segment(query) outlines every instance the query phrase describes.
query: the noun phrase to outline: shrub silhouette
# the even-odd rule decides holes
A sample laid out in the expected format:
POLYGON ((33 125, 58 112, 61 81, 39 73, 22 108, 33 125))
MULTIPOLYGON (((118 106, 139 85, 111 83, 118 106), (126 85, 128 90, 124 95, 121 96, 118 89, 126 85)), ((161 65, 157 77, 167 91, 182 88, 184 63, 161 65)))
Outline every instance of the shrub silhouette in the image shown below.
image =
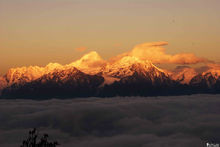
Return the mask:
POLYGON ((56 146, 60 144, 56 141, 50 142, 48 140, 49 136, 48 134, 44 134, 39 140, 38 137, 38 132, 35 127, 33 130, 29 131, 29 135, 27 139, 25 140, 23 140, 22 145, 19 147, 56 147, 56 146))

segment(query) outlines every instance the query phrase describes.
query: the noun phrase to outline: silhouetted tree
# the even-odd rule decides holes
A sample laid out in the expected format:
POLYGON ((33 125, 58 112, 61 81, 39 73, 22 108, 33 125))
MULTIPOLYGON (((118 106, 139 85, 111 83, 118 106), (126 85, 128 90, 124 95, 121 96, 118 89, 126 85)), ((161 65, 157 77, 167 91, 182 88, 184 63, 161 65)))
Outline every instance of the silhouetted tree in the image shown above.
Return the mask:
POLYGON ((23 140, 22 145, 19 147, 56 147, 56 146, 60 144, 56 141, 50 142, 48 140, 49 136, 48 134, 44 134, 38 142, 38 132, 35 127, 33 130, 29 131, 29 135, 27 139, 25 140, 23 140))

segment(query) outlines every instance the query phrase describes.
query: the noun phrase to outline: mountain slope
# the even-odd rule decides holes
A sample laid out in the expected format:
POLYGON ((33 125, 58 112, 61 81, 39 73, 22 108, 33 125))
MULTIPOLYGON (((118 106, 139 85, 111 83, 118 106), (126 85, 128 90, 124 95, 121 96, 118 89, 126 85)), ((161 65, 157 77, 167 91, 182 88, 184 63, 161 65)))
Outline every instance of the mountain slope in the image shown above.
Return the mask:
POLYGON ((58 70, 58 69, 54 71, 44 75, 41 77, 33 81, 20 85, 14 84, 2 91, 2 97, 6 97, 8 98, 12 97, 23 98, 33 97, 42 98, 61 97, 65 98, 66 97, 81 97, 96 96, 98 86, 104 81, 103 77, 95 75, 89 75, 84 73, 80 71, 74 67, 71 68, 63 70, 62 69, 58 70))
POLYGON ((5 78, 5 77, 0 76, 0 94, 1 96, 1 91, 5 88, 7 87, 7 82, 5 78))
POLYGON ((154 95, 159 94, 158 91, 162 92, 161 94, 165 92, 164 90, 168 88, 166 87, 172 88, 175 83, 174 81, 170 79, 167 73, 153 65, 151 62, 147 61, 142 61, 137 58, 129 56, 127 56, 111 64, 107 65, 105 69, 103 70, 103 74, 108 76, 111 77, 119 78, 120 80, 115 81, 110 85, 105 85, 102 92, 102 96, 107 95, 113 96, 118 95, 124 96, 129 95, 129 96, 136 95, 154 95))
POLYGON ((30 82, 39 78, 45 74, 51 72, 56 69, 61 69, 62 67, 63 66, 57 63, 50 63, 44 67, 34 66, 24 67, 16 68, 12 68, 6 73, 5 77, 7 82, 9 86, 15 84, 24 84, 28 82, 30 82))
POLYGON ((119 60, 112 63, 107 64, 104 69, 103 72, 103 74, 107 75, 112 77, 121 78, 133 75, 135 73, 133 72, 138 72, 140 74, 145 75, 146 72, 152 72, 152 74, 156 74, 151 76, 159 76, 160 73, 163 72, 163 71, 155 66, 149 61, 143 61, 138 59, 138 58, 130 56, 125 56, 119 60))
POLYGON ((190 80, 190 85, 194 87, 201 88, 210 89, 215 87, 215 86, 218 82, 219 80, 220 82, 220 77, 217 75, 210 72, 204 72, 206 73, 199 74, 192 78, 191 82, 190 80))
POLYGON ((208 69, 205 71, 199 74, 192 78, 192 79, 189 84, 192 89, 198 93, 220 93, 220 66, 217 64, 210 64, 209 66, 208 64, 208 69))
POLYGON ((17 68, 13 68, 8 71, 7 74, 0 78, 0 95, 4 98, 57 98, 80 97, 86 97, 97 96, 101 97, 118 96, 146 96, 169 95, 194 94, 197 93, 220 93, 220 67, 216 66, 208 68, 205 72, 199 73, 194 69, 186 66, 179 68, 171 74, 157 67, 149 61, 140 59, 132 56, 124 56, 113 61, 107 62, 102 59, 96 52, 91 52, 76 61, 66 65, 62 65, 55 63, 51 63, 44 67, 33 66, 17 68))
POLYGON ((177 68, 171 75, 172 79, 181 83, 182 84, 189 84, 192 79, 193 78, 197 75, 199 74, 194 68, 186 67, 180 67, 182 68, 177 68))

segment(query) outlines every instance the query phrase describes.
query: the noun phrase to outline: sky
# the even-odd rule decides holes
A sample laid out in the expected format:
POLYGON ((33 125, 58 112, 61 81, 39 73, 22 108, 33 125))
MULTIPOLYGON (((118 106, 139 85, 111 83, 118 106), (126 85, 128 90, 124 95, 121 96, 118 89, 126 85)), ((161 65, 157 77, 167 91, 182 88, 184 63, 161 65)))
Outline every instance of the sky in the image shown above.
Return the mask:
POLYGON ((44 66, 50 62, 57 62, 63 64, 69 63, 79 58, 84 54, 94 50, 98 52, 104 59, 108 59, 119 54, 127 52, 133 48, 138 44, 149 42, 165 41, 169 44, 165 46, 167 54, 192 53, 199 57, 203 57, 220 63, 220 17, 219 0, 162 0, 92 0, 0 0, 0 74, 5 73, 9 68, 13 67, 35 65, 44 66))

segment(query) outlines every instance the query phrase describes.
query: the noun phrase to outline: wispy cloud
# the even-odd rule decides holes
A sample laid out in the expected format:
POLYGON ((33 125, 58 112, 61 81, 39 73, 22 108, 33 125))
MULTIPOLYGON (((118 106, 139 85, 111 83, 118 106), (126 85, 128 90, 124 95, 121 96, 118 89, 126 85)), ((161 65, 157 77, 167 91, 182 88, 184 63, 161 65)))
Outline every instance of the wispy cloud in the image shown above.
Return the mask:
POLYGON ((82 47, 78 47, 74 49, 80 52, 82 52, 86 50, 88 48, 84 46, 80 46, 82 47))
POLYGON ((118 56, 119 58, 125 56, 134 56, 140 59, 145 60, 149 60, 153 62, 153 63, 157 63, 164 64, 162 63, 179 64, 193 64, 209 62, 209 60, 205 58, 199 57, 192 53, 188 53, 170 54, 166 53, 166 51, 164 47, 166 45, 168 45, 168 42, 153 42, 151 43, 145 43, 137 45, 130 51, 118 56))

